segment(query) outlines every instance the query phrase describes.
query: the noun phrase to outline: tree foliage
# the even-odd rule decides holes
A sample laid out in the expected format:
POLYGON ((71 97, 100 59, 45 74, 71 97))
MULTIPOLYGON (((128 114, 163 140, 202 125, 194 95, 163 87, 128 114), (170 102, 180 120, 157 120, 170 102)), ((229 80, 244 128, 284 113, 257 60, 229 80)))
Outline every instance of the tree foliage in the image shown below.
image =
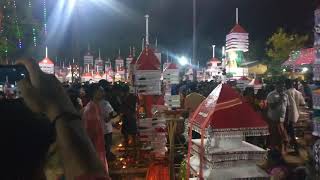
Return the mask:
POLYGON ((285 32, 283 28, 279 28, 267 41, 267 45, 266 54, 268 56, 268 60, 266 62, 268 65, 268 71, 273 74, 279 74, 281 71, 281 64, 289 58, 290 53, 294 50, 298 50, 305 46, 309 39, 308 35, 301 35, 294 33, 289 33, 285 32))
POLYGON ((266 53, 269 58, 274 61, 278 61, 283 62, 288 59, 289 55, 293 50, 297 50, 305 46, 309 38, 308 35, 304 35, 292 34, 285 32, 283 28, 279 28, 267 41, 267 45, 268 47, 266 53))

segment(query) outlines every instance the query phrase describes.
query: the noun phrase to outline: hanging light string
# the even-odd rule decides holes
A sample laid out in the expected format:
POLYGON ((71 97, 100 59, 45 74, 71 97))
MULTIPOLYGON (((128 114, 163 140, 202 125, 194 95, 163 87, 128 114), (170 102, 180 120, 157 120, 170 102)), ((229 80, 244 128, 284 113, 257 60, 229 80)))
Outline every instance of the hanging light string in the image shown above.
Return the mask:
POLYGON ((46 4, 46 0, 43 0, 43 15, 44 21, 43 19, 44 23, 44 31, 46 37, 47 35, 47 11, 46 4))
POLYGON ((16 6, 16 2, 15 0, 13 1, 14 13, 15 18, 14 21, 16 26, 18 41, 18 46, 21 50, 22 46, 22 40, 21 33, 18 21, 17 12, 16 6))
MULTIPOLYGON (((1 30, 0 28, 0 36, 2 33, 5 39, 4 51, 5 57, 7 57, 8 51, 8 40, 7 35, 5 30, 5 26, 2 26, 1 30)), ((4 13, 3 14, 3 24, 6 23, 6 19, 9 18, 6 14, 5 12, 7 7, 10 3, 8 1, 6 5, 5 3, 3 6, 4 13)))
MULTIPOLYGON (((32 34, 33 46, 36 47, 37 45, 36 30, 36 29, 33 23, 32 26, 32 34)), ((32 4, 31 0, 29 0, 28 3, 29 12, 32 18, 32 4)))

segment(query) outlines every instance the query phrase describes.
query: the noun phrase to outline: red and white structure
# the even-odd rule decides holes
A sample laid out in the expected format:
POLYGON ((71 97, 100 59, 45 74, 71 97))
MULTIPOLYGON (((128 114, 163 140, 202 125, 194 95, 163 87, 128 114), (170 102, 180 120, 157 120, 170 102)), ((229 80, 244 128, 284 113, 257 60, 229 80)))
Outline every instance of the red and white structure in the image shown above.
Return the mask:
POLYGON ((48 58, 48 49, 46 46, 45 52, 46 54, 44 59, 38 63, 41 70, 46 73, 49 74, 54 74, 54 62, 48 58))
POLYGON ((266 150, 244 141, 244 136, 258 136, 269 135, 268 126, 260 114, 256 113, 248 103, 244 102, 239 94, 230 86, 226 84, 219 84, 200 105, 192 116, 189 122, 189 138, 187 168, 187 180, 191 172, 200 179, 242 179, 267 178, 269 175, 255 164, 265 158, 266 150), (192 139, 192 130, 196 131, 201 134, 201 139, 192 139))
POLYGON ((100 48, 99 50, 99 56, 98 57, 95 61, 95 72, 101 74, 103 74, 104 70, 104 63, 102 59, 101 60, 100 48))
POLYGON ((161 79, 160 81, 161 75, 160 62, 158 58, 156 56, 154 50, 150 47, 149 46, 149 15, 145 15, 146 21, 146 44, 143 50, 137 60, 135 67, 135 83, 139 94, 148 95, 160 95, 161 93, 161 79))
POLYGON ((219 59, 215 57, 215 45, 212 45, 212 58, 208 61, 207 65, 206 74, 206 80, 210 80, 209 81, 213 79, 213 77, 220 76, 222 75, 222 68, 221 64, 222 64, 220 60, 219 59))
POLYGON ((115 81, 124 81, 125 79, 125 68, 124 59, 122 59, 120 50, 119 48, 119 53, 117 59, 115 61, 115 81))
POLYGON ((164 98, 165 102, 165 105, 170 108, 179 108, 181 104, 180 99, 180 95, 178 94, 172 94, 172 87, 173 89, 175 85, 179 84, 180 81, 179 76, 179 70, 176 64, 172 63, 170 63, 163 72, 163 81, 165 88, 165 94, 164 98))
POLYGON ((84 72, 87 73, 92 71, 94 63, 94 58, 90 51, 90 45, 88 45, 88 50, 84 56, 84 72))

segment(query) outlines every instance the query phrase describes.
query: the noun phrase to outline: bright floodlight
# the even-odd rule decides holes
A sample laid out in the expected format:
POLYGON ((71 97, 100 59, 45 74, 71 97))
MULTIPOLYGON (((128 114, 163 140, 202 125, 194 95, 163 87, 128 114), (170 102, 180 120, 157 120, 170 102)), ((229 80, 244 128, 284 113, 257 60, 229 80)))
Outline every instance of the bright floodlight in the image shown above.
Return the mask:
POLYGON ((178 59, 179 64, 183 66, 188 64, 188 59, 184 56, 182 56, 179 58, 178 59))

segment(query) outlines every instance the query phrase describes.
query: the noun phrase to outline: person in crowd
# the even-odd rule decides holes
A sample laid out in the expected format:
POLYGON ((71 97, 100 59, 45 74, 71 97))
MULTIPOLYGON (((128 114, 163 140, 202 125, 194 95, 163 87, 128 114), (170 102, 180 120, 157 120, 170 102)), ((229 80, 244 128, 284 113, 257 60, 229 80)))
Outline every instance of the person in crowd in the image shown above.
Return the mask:
POLYGON ((137 132, 137 122, 136 111, 137 97, 133 94, 129 93, 129 86, 125 85, 121 88, 121 96, 123 100, 120 109, 121 116, 122 118, 122 122, 123 122, 121 131, 124 136, 125 142, 125 144, 129 144, 130 145, 135 143, 136 136, 137 132))
MULTIPOLYGON (((113 109, 110 103, 106 99, 102 99, 99 104, 101 109, 102 114, 102 124, 104 132, 105 144, 106 156, 108 161, 112 161, 115 160, 115 155, 111 152, 112 140, 112 132, 113 130, 112 121, 111 121, 117 114, 113 109)), ((105 93, 107 93, 106 91, 105 93)))
MULTIPOLYGON (((24 102, 34 113, 41 113, 47 116, 43 118, 43 122, 50 123, 55 132, 55 140, 59 149, 61 156, 66 179, 85 180, 108 180, 109 176, 104 165, 99 159, 93 145, 84 128, 81 118, 68 97, 61 84, 54 76, 43 73, 36 62, 37 61, 29 59, 31 60, 20 60, 18 63, 25 65, 29 73, 29 77, 18 82, 18 87, 24 102)), ((1 141, 8 151, 8 154, 0 153, 9 158, 9 162, 15 165, 10 168, 1 157, 3 163, 11 170, 13 176, 19 175, 22 171, 18 171, 18 166, 25 164, 26 169, 21 169, 28 171, 27 168, 32 168, 30 163, 35 162, 34 158, 25 154, 19 154, 19 150, 25 152, 27 147, 36 148, 39 146, 33 146, 29 144, 34 140, 38 140, 30 137, 27 145, 21 148, 14 145, 5 145, 5 143, 17 143, 20 145, 19 141, 12 141, 12 139, 0 135, 8 141, 1 141), (9 153, 15 154, 10 157, 9 153), (29 162, 28 157, 33 159, 29 162)), ((29 120, 26 115, 22 118, 16 118, 19 120, 25 120, 27 124, 29 121, 32 128, 32 123, 41 123, 41 121, 34 121, 30 118, 29 120)), ((32 130, 28 131, 28 129, 22 128, 20 137, 15 135, 13 136, 24 140, 25 135, 23 131, 32 133, 32 130)), ((49 140, 45 140, 43 144, 43 151, 46 151, 47 143, 51 143, 49 140)), ((35 179, 37 178, 21 177, 16 178, 3 178, 6 179, 35 179)), ((15 114, 12 110, 8 118, 14 118, 11 116, 19 115, 21 112, 15 114)), ((21 132, 18 130, 14 130, 7 134, 8 135, 21 132)), ((34 137, 39 138, 43 136, 34 133, 34 137)), ((36 154, 41 156, 41 152, 29 151, 36 154)), ((5 173, 9 174, 11 171, 2 171, 2 175, 5 173)), ((43 130, 40 128, 35 128, 38 130, 43 130)), ((16 124, 13 128, 17 128, 16 124)), ((9 127, 3 126, 1 126, 7 128, 9 127)), ((50 131, 45 131, 46 133, 50 131)))
POLYGON ((297 143, 294 131, 294 126, 292 125, 298 121, 299 117, 299 112, 300 106, 304 106, 305 105, 305 101, 302 95, 302 93, 295 89, 294 86, 293 81, 289 79, 288 78, 285 82, 286 88, 287 88, 286 93, 288 95, 289 105, 287 110, 286 125, 286 129, 288 134, 290 138, 290 142, 294 147, 295 152, 298 153, 298 143, 297 143))
POLYGON ((303 87, 302 93, 305 98, 306 103, 307 101, 307 106, 311 109, 313 108, 312 93, 312 91, 310 87, 306 81, 301 81, 301 83, 303 87))
POLYGON ((88 93, 86 93, 86 86, 82 86, 79 91, 79 95, 82 103, 82 106, 85 107, 88 103, 90 100, 89 95, 88 97, 88 93))
POLYGON ((107 170, 107 167, 108 169, 106 158, 105 144, 103 127, 104 123, 104 121, 100 106, 101 101, 104 99, 104 92, 103 88, 96 83, 94 83, 89 86, 88 90, 88 94, 90 98, 90 102, 88 103, 84 109, 82 117, 87 132, 97 152, 98 156, 105 166, 107 170))
POLYGON ((75 108, 76 108, 80 113, 83 107, 82 101, 81 100, 79 96, 79 92, 75 89, 73 88, 69 88, 67 91, 68 94, 70 99, 72 102, 75 108))
POLYGON ((256 96, 255 97, 255 107, 257 107, 256 109, 261 112, 262 112, 263 116, 266 109, 267 111, 267 103, 265 89, 259 89, 257 92, 256 96))
POLYGON ((276 83, 276 89, 268 94, 267 98, 268 108, 267 114, 269 126, 270 136, 270 141, 271 149, 275 148, 284 153, 286 153, 286 149, 285 148, 288 141, 288 139, 284 124, 285 120, 286 110, 288 106, 288 96, 284 91, 284 86, 283 82, 280 81, 276 83))

